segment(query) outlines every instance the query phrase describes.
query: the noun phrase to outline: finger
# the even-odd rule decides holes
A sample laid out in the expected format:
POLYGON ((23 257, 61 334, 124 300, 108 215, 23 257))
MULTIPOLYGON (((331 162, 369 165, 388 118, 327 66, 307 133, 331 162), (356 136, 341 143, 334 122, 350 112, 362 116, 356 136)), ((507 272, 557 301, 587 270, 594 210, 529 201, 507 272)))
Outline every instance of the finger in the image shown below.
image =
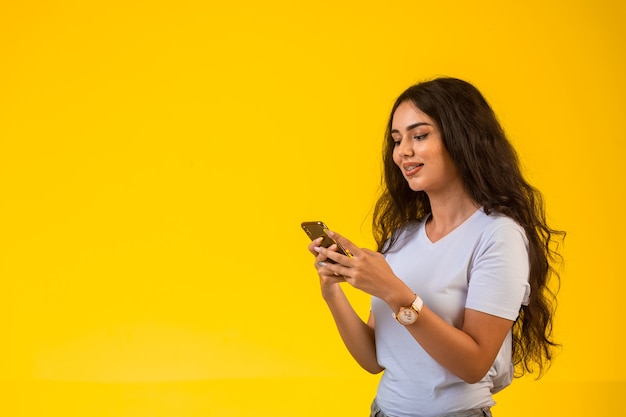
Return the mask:
POLYGON ((329 278, 336 280, 345 281, 345 276, 338 272, 332 270, 334 264, 327 263, 325 262, 321 262, 321 264, 318 270, 318 275, 319 273, 320 277, 329 278))
MULTIPOLYGON (((337 261, 331 258, 329 261, 329 256, 333 256, 337 255, 342 256, 336 252, 337 246, 334 244, 329 247, 325 248, 321 246, 315 246, 313 249, 316 254, 317 254, 316 259, 316 265, 319 273, 319 267, 323 267, 326 268, 330 265, 335 265, 337 261)), ((334 274, 335 271, 332 271, 329 273, 334 274)))
POLYGON ((323 239, 323 237, 318 237, 310 242, 308 246, 308 250, 314 255, 317 256, 318 254, 318 252, 314 249, 320 245, 323 239))
POLYGON ((323 253, 327 255, 331 252, 337 252, 338 248, 337 244, 333 242, 333 244, 327 247, 321 246, 317 246, 313 247, 313 250, 317 253, 323 253))
POLYGON ((337 264, 345 264, 348 258, 344 255, 337 251, 338 249, 337 245, 335 244, 334 244, 329 247, 325 249, 324 250, 324 254, 328 260, 332 260, 333 261, 337 264))
POLYGON ((350 259, 338 251, 337 252, 338 248, 337 244, 333 244, 327 248, 321 247, 317 247, 313 249, 324 257, 322 258, 317 259, 323 261, 330 260, 330 264, 342 264, 347 265, 347 260, 350 259))
MULTIPOLYGON (((344 264, 350 261, 348 257, 339 253, 326 249, 325 252, 326 258, 318 260, 318 265, 325 270, 322 272, 325 274, 331 274, 337 277, 341 277, 344 281, 350 271, 349 265, 344 264), (331 260, 336 261, 332 264, 331 260)), ((318 268, 318 273, 320 270, 318 268)))
POLYGON ((344 277, 331 274, 332 275, 324 275, 320 274, 320 278, 323 283, 328 284, 338 283, 345 282, 345 281, 344 277))
POLYGON ((336 270, 337 264, 329 263, 325 257, 323 260, 316 261, 316 266, 319 276, 328 279, 332 279, 341 281, 345 280, 343 276, 336 270))
POLYGON ((327 229, 326 234, 340 244, 346 252, 349 257, 355 256, 359 253, 361 249, 350 241, 350 240, 344 237, 338 233, 328 230, 327 229))

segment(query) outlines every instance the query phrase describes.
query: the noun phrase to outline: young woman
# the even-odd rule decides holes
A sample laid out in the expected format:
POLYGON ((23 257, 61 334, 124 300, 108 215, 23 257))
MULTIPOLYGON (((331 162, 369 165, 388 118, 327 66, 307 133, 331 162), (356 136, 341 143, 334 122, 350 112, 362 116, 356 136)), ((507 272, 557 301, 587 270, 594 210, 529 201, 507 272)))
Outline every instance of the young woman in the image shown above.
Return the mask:
POLYGON ((519 374, 539 369, 540 374, 551 360, 553 295, 548 286, 549 277, 556 274, 550 263, 559 255, 553 250, 555 241, 565 233, 550 228, 546 222, 541 194, 523 179, 516 154, 487 102, 476 88, 464 81, 452 78, 439 78, 412 86, 400 95, 394 104, 388 124, 383 152, 384 190, 375 207, 373 225, 378 251, 358 247, 338 233, 327 232, 351 252, 353 258, 337 253, 335 244, 327 249, 320 247, 321 240, 312 241, 308 248, 316 257, 315 266, 320 278, 322 294, 332 314, 345 345, 357 362, 370 373, 383 373, 372 408, 371 417, 491 416, 492 395, 511 383, 516 366, 519 374), (370 317, 365 324, 355 312, 340 286, 343 281, 372 296, 370 317))

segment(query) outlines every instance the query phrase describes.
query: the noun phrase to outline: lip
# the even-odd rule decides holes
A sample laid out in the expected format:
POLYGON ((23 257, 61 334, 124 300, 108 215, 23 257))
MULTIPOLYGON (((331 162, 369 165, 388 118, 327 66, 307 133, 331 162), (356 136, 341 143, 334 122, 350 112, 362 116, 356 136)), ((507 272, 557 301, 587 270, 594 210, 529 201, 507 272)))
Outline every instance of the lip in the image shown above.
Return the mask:
POLYGON ((407 162, 402 164, 402 170, 403 174, 407 177, 410 177, 415 175, 422 169, 423 165, 422 163, 412 162, 407 162))

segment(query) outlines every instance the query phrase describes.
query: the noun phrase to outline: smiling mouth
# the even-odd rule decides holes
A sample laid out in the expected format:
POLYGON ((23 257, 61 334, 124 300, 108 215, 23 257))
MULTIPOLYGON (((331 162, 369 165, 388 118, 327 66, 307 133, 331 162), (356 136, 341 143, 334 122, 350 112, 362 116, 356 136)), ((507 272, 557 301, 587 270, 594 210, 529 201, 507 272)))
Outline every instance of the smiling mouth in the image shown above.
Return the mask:
POLYGON ((423 166, 423 164, 415 164, 413 165, 408 165, 404 167, 405 172, 409 172, 415 170, 415 169, 423 166))

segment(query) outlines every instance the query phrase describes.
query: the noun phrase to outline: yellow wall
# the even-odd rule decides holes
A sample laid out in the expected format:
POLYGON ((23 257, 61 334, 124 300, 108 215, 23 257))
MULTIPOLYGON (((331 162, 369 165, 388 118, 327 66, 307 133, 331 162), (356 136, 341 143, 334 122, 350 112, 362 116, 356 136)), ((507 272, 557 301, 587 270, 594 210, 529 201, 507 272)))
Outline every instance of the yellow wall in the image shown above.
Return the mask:
MULTIPOLYGON (((529 180, 544 191, 553 226, 568 230, 556 333, 564 347, 545 379, 521 379, 499 396, 494 412, 501 416, 607 415, 616 410, 626 389, 622 331, 626 288, 623 258, 626 127, 625 5, 620 0, 539 1, 399 1, 371 6, 359 1, 282 2, 140 1, 3 1, 0 5, 0 366, 0 416, 314 416, 323 405, 328 416, 366 416, 378 377, 361 372, 343 349, 321 298, 300 221, 320 219, 363 246, 373 246, 368 225, 379 182, 380 141, 394 96, 411 83, 438 75, 458 76, 476 84, 490 100, 520 154, 529 180)), ((364 317, 368 312, 368 298, 349 292, 364 317)))

